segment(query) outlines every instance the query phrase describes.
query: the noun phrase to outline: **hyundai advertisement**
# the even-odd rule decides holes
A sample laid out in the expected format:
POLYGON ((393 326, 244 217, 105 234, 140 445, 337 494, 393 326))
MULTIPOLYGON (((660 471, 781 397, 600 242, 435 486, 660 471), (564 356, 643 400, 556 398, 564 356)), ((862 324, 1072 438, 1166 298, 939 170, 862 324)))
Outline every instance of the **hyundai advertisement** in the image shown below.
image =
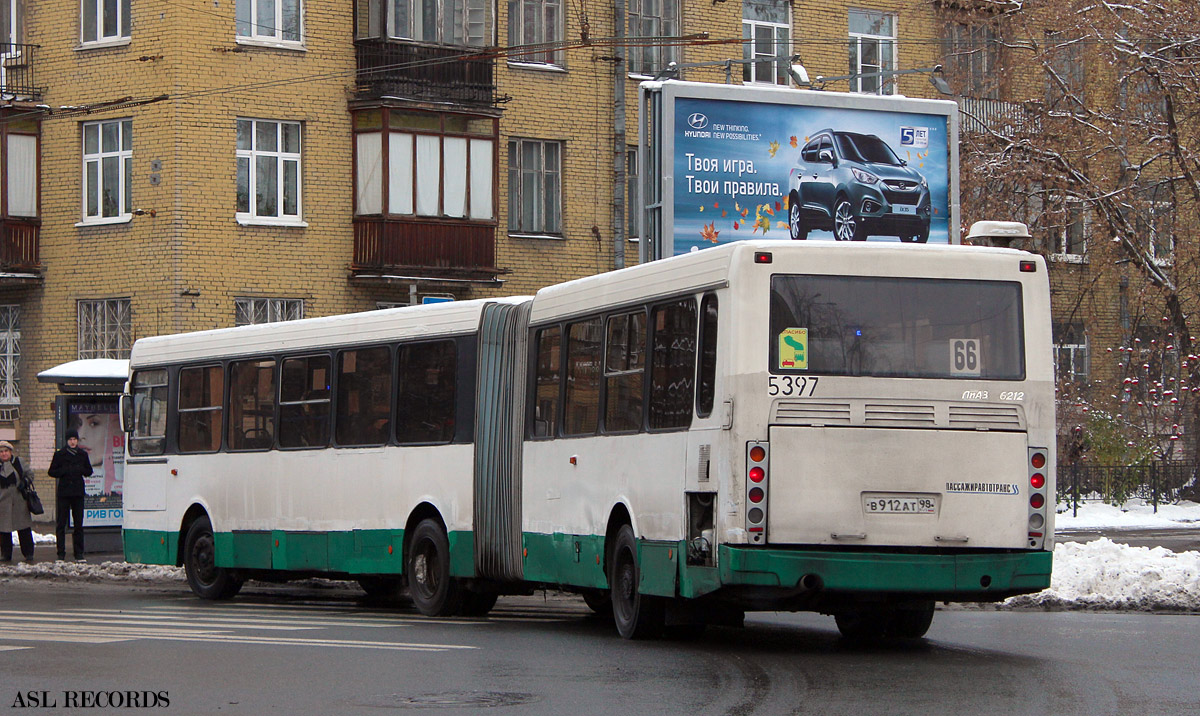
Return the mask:
MULTIPOLYGON (((688 87, 674 96, 674 123, 664 122, 663 131, 673 138, 673 151, 663 158, 664 170, 674 176, 668 196, 674 223, 664 227, 663 255, 672 255, 748 238, 949 243, 951 220, 957 212, 956 184, 950 170, 957 158, 953 102, 771 89, 720 87, 716 94, 731 95, 730 90, 746 89, 746 96, 767 97, 766 101, 687 96, 688 87), (921 111, 902 111, 910 106, 921 111)), ((691 94, 715 94, 702 88, 691 94)))

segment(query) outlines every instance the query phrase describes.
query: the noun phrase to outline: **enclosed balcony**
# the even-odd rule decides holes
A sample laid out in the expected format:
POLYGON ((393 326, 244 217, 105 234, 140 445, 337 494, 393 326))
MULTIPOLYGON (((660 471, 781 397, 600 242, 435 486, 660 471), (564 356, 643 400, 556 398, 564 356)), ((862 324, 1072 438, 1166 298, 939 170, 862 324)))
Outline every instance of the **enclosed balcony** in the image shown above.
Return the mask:
POLYGON ((1008 137, 1018 134, 1037 133, 1041 131, 1040 117, 1030 103, 1019 103, 987 98, 960 96, 955 98, 959 106, 960 126, 964 133, 984 133, 993 132, 1008 137))
POLYGON ((355 99, 361 101, 396 99, 458 104, 477 108, 494 107, 496 100, 494 77, 494 61, 483 48, 442 46, 379 38, 356 39, 357 77, 355 99))
POLYGON ((11 280, 32 279, 37 277, 41 270, 39 248, 40 219, 11 218, 0 218, 0 283, 11 280))
POLYGON ((0 42, 0 100, 40 101, 42 97, 42 89, 36 86, 34 75, 36 45, 0 42))
POLYGON ((387 218, 376 216, 359 216, 354 219, 355 238, 352 270, 360 277, 383 276, 492 282, 500 272, 495 266, 495 226, 466 221, 405 219, 387 218))

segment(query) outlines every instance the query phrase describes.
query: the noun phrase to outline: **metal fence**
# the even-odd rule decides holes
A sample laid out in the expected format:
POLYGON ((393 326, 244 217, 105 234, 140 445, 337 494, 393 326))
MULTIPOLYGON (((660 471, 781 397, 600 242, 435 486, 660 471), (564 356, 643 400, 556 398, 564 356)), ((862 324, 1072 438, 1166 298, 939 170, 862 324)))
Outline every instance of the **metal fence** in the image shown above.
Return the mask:
POLYGON ((1119 504, 1130 498, 1141 498, 1151 503, 1156 511, 1159 504, 1176 502, 1181 499, 1196 499, 1200 490, 1197 481, 1200 465, 1172 463, 1152 463, 1145 465, 1119 466, 1106 466, 1081 464, 1060 466, 1057 475, 1057 497, 1059 503, 1064 503, 1074 510, 1083 501, 1102 501, 1119 504))

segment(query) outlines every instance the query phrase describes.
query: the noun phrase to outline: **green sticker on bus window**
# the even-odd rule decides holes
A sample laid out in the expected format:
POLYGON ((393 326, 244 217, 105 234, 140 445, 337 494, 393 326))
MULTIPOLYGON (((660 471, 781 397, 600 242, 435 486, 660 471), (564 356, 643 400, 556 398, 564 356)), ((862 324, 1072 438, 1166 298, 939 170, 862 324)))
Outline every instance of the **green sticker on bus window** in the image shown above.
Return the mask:
POLYGON ((786 328, 778 336, 778 369, 789 369, 808 370, 808 328, 786 328))

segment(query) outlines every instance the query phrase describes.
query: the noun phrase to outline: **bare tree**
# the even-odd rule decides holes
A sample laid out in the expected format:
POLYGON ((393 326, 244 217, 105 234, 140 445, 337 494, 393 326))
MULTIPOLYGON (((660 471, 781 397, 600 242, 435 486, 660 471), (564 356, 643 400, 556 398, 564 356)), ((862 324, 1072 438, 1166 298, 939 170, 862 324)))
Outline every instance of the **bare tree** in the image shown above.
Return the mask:
POLYGON ((1158 457, 1179 456, 1179 437, 1188 438, 1188 456, 1196 455, 1195 437, 1187 427, 1200 424, 1200 400, 1193 399, 1200 385, 1200 369, 1192 319, 1200 301, 1197 242, 1190 240, 1200 221, 1200 4, 1175 0, 1082 1, 1034 0, 970 0, 937 5, 952 37, 960 26, 987 26, 990 47, 948 46, 947 71, 964 66, 963 54, 987 52, 1000 83, 998 99, 963 103, 962 178, 964 217, 1011 217, 1027 221, 1041 243, 1031 248, 1057 256, 1053 280, 1056 319, 1067 324, 1088 315, 1094 370, 1087 387, 1061 385, 1060 414, 1077 425, 1087 410, 1103 410, 1158 457))

